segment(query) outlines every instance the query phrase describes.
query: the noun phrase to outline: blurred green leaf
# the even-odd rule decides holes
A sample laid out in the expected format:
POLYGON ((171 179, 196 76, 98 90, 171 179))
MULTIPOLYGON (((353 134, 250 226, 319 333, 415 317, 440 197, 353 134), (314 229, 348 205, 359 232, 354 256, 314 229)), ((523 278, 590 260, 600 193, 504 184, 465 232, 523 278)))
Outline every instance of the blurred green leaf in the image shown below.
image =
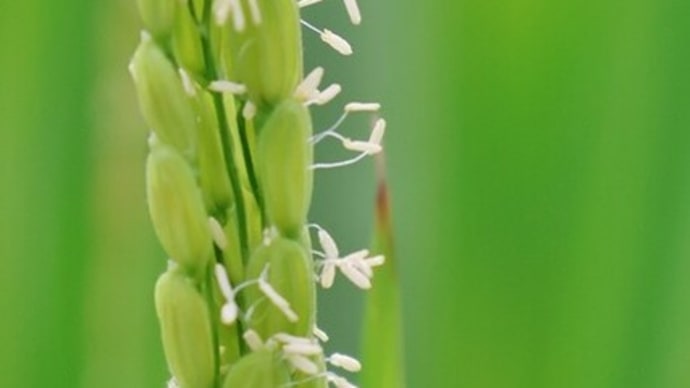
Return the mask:
MULTIPOLYGON (((376 199, 374 237, 371 251, 373 255, 383 254, 385 258, 385 263, 376 269, 373 287, 367 294, 365 304, 365 312, 361 355, 364 366, 361 373, 361 385, 366 388, 402 388, 406 386, 404 376, 402 318, 400 292, 400 284, 393 241, 393 229, 388 188, 383 171, 381 166, 376 199)), ((383 161, 383 156, 379 161, 382 167, 383 161)))

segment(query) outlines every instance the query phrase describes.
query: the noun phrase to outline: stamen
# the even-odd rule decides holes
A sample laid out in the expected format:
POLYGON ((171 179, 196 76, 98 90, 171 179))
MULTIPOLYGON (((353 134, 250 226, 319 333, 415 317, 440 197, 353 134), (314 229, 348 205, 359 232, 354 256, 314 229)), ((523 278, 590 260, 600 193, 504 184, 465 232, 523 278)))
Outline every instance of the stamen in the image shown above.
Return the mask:
POLYGON ((354 358, 343 354, 335 353, 328 357, 328 362, 332 365, 346 370, 350 372, 359 372, 361 369, 361 363, 354 358))
POLYGON ((364 260, 366 264, 370 267, 375 267, 383 265, 385 262, 385 256, 381 255, 378 255, 373 257, 364 260))
POLYGON ((366 290, 371 288, 371 283, 370 279, 350 262, 347 261, 339 263, 339 268, 344 275, 354 284, 359 288, 366 290))
POLYGON ((208 87, 209 90, 221 93, 229 93, 235 95, 241 95, 246 93, 247 89, 245 85, 238 83, 226 80, 215 80, 210 83, 208 87))
POLYGON ((280 295, 266 280, 268 269, 268 264, 258 279, 258 286, 261 291, 271 302, 275 306, 284 314, 289 321, 294 322, 298 321, 298 317, 296 313, 291 309, 289 302, 280 295))
POLYGON ((323 288, 327 289, 331 288, 334 282, 335 277, 336 273, 336 266, 335 262, 331 261, 326 261, 323 266, 322 271, 320 275, 320 283, 323 288))
POLYGON ((244 119, 248 121, 253 119, 256 115, 257 111, 256 106, 250 101, 248 101, 244 106, 242 113, 244 119))
POLYGON ((312 250, 312 254, 321 258, 325 258, 325 253, 315 250, 312 250))
POLYGON ((343 38, 338 35, 327 29, 324 29, 320 36, 322 40, 333 48, 341 54, 347 56, 351 55, 353 53, 351 45, 343 38))
POLYGON ((364 259, 369 253, 368 249, 364 249, 352 253, 343 258, 342 258, 341 262, 345 262, 350 264, 357 270, 369 278, 373 277, 373 273, 371 269, 364 261, 364 259))
POLYGON ((221 309, 221 321, 226 325, 232 325, 236 321, 239 314, 239 309, 237 305, 232 301, 228 301, 228 303, 224 304, 221 309))
POLYGON ((196 90, 194 86, 194 84, 191 78, 187 72, 182 68, 179 68, 178 71, 180 75, 182 82, 183 87, 187 95, 192 97, 196 96, 196 90))
POLYGON ((326 169, 343 167, 351 165, 356 163, 365 158, 368 154, 363 152, 357 156, 347 160, 339 162, 329 163, 322 163, 314 164, 310 167, 312 170, 321 169, 326 169))
POLYGON ((306 337, 300 337, 281 332, 272 336, 272 338, 280 342, 287 344, 312 344, 315 342, 311 339, 306 337))
POLYGON ((373 273, 372 268, 367 265, 365 261, 361 258, 358 258, 358 259, 350 261, 353 266, 358 270, 369 278, 371 279, 373 277, 373 273))
POLYGON ((323 0, 300 0, 298 3, 298 7, 301 8, 302 8, 316 4, 322 1, 323 0))
POLYGON ((378 103, 368 103, 356 102, 352 102, 345 105, 345 112, 375 112, 381 109, 381 105, 378 103))
POLYGON ((314 375, 318 373, 318 366, 308 358, 300 355, 290 354, 286 358, 295 368, 308 375, 314 375))
POLYGON ((381 144, 382 139, 384 135, 386 127, 386 121, 383 119, 378 119, 374 127, 370 136, 369 142, 373 144, 381 144))
POLYGON ((344 378, 336 374, 331 372, 327 372, 327 380, 332 383, 337 387, 335 388, 357 388, 356 386, 352 384, 344 378))
POLYGON ((317 67, 311 71, 297 87, 295 93, 295 97, 301 100, 307 101, 315 98, 319 95, 318 89, 324 74, 324 67, 317 67))
POLYGON ((222 227, 218 221, 213 217, 209 217, 208 221, 212 237, 215 243, 221 251, 226 251, 228 244, 227 237, 222 227))
POLYGON ((316 144, 322 140, 331 133, 335 133, 334 131, 343 123, 348 116, 349 112, 344 112, 333 125, 319 134, 315 135, 310 139, 313 144, 316 144))
POLYGON ((319 34, 322 41, 326 43, 343 55, 351 55, 353 51, 349 43, 344 39, 338 35, 327 29, 321 30, 318 28, 302 19, 300 21, 302 25, 315 32, 319 34))
POLYGON ((313 334, 322 342, 327 342, 329 341, 329 337, 326 332, 315 326, 313 330, 313 334))
POLYGON ((235 294, 231 286, 227 272, 225 268, 222 264, 216 264, 214 267, 215 276, 221 292, 226 300, 226 302, 221 309, 221 320, 224 324, 229 325, 233 324, 236 320, 239 314, 239 309, 234 299, 235 294))
POLYGON ((243 337, 245 341, 251 350, 254 351, 261 349, 264 346, 263 341, 257 332, 251 329, 244 332, 243 337))
POLYGON ((320 244, 325 253, 327 258, 333 259, 337 259, 339 256, 339 251, 334 239, 332 237, 327 231, 322 228, 320 228, 318 232, 318 236, 320 244))
POLYGON ((316 98, 314 99, 314 103, 321 106, 326 104, 331 101, 342 91, 342 87, 338 84, 332 84, 327 87, 324 91, 320 92, 316 98))
POLYGON ((283 350, 287 353, 308 356, 321 354, 323 351, 321 347, 317 344, 311 343, 291 343, 283 346, 283 350))
POLYGON ((366 141, 359 141, 347 139, 343 140, 343 145, 346 149, 354 151, 363 152, 369 155, 373 155, 378 153, 382 151, 382 147, 378 144, 376 144, 366 141))
POLYGON ((351 21, 354 25, 359 25, 361 22, 361 14, 356 0, 344 0, 344 3, 349 16, 351 21))
POLYGON ((216 280, 219 286, 219 288, 224 297, 229 301, 234 299, 235 294, 231 286, 227 272, 225 268, 222 264, 217 263, 214 267, 216 280))

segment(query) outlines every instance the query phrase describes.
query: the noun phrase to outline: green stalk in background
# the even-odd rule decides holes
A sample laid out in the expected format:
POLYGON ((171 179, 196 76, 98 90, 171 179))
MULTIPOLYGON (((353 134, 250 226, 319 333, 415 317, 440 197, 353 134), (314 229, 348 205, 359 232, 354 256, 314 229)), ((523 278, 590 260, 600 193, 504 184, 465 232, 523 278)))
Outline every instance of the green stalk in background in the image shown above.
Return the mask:
MULTIPOLYGON (((187 1, 139 0, 140 13, 146 28, 130 65, 143 116, 151 129, 146 170, 148 208, 156 235, 169 258, 168 267, 156 284, 155 299, 165 357, 172 376, 168 386, 186 388, 246 387, 265 388, 293 386, 320 388, 332 384, 340 388, 354 387, 328 367, 357 373, 362 367, 357 359, 338 353, 325 355, 321 344, 329 338, 316 324, 316 282, 329 289, 339 271, 360 289, 372 288, 373 269, 383 264, 384 256, 370 256, 368 249, 341 256, 333 238, 323 227, 307 221, 315 170, 345 167, 380 152, 386 121, 377 118, 368 140, 353 140, 336 131, 350 113, 379 111, 379 103, 349 102, 335 125, 314 135, 309 106, 327 104, 342 90, 338 83, 319 90, 324 71, 320 66, 304 77, 301 36, 302 24, 341 54, 350 55, 353 49, 342 37, 300 19, 299 9, 316 2, 287 0, 191 0, 187 1), (313 146, 324 140, 335 140, 357 155, 343 161, 313 163, 313 146), (320 249, 312 247, 311 234, 317 235, 320 249)), ((345 5, 352 22, 357 25, 361 18, 355 0, 346 0, 345 5)))
POLYGON ((377 285, 367 295, 365 309, 365 317, 363 329, 362 360, 368 367, 362 371, 361 380, 362 386, 366 388, 405 388, 402 321, 400 287, 400 282, 394 252, 393 229, 388 188, 383 167, 383 157, 379 157, 379 178, 376 200, 376 213, 372 252, 386 256, 386 262, 377 273, 377 285))

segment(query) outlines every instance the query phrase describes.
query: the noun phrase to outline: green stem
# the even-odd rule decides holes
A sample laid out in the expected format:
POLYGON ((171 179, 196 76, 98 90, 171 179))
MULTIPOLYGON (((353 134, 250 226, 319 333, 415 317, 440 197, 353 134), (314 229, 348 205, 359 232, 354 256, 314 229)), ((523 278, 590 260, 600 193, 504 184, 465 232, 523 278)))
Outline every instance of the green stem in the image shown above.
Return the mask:
MULTIPOLYGON (((231 184, 236 206, 240 245, 240 250, 243 262, 248 261, 248 237, 245 210, 244 198, 242 193, 238 170, 233 158, 233 140, 229 130, 223 98, 221 93, 211 91, 213 101, 216 113, 220 135, 222 149, 225 161, 226 168, 231 184)), ((204 22, 200 29, 203 53, 207 69, 206 76, 208 82, 219 78, 212 52, 208 26, 210 25, 210 13, 207 6, 204 12, 204 22)))
MULTIPOLYGON (((219 373, 220 367, 220 357, 217 349, 219 349, 219 337, 218 330, 216 325, 212 325, 212 339, 215 351, 213 352, 214 356, 214 387, 219 387, 220 379, 219 373)), ((206 273, 205 286, 205 296, 208 305, 212 312, 215 305, 213 294, 214 279, 213 275, 215 260, 208 266, 206 273)), ((217 261, 218 252, 217 248, 215 253, 217 261)))

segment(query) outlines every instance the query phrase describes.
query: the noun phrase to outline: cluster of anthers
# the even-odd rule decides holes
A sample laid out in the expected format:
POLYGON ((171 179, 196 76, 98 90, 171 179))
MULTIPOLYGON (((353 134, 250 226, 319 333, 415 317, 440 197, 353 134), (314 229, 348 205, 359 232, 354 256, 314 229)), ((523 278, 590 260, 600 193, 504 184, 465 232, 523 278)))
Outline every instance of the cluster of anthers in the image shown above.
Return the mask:
MULTIPOLYGON (((295 386, 311 380, 323 378, 338 388, 352 388, 357 387, 345 378, 332 371, 321 371, 319 367, 310 357, 321 355, 330 366, 350 372, 358 372, 362 367, 359 361, 350 356, 338 353, 325 356, 322 344, 328 341, 328 335, 314 325, 313 332, 314 338, 299 337, 284 333, 278 333, 264 341, 255 330, 246 330, 242 337, 252 352, 264 348, 279 348, 287 362, 309 377, 286 385, 295 386)), ((311 251, 316 259, 314 279, 326 290, 333 285, 338 270, 357 287, 364 290, 372 288, 373 268, 384 264, 383 255, 371 256, 366 249, 356 251, 342 257, 332 236, 318 224, 310 224, 309 228, 316 231, 321 250, 311 251)), ((351 102, 346 104, 340 117, 328 128, 312 136, 309 141, 313 146, 329 138, 338 140, 346 150, 357 152, 357 156, 341 161, 312 164, 311 170, 342 167, 350 165, 382 151, 381 143, 387 124, 383 118, 376 118, 368 140, 353 140, 337 131, 352 113, 377 113, 381 107, 379 103, 369 102, 351 102)), ((250 306, 246 312, 242 312, 235 299, 239 292, 248 287, 257 286, 265 298, 256 303, 268 301, 281 311, 287 319, 294 322, 298 318, 286 299, 281 296, 267 280, 270 268, 267 264, 258 278, 246 281, 233 288, 224 267, 218 263, 215 267, 215 277, 225 300, 221 313, 221 321, 228 326, 239 320, 248 322, 257 304, 250 306)), ((321 90, 321 84, 324 74, 324 67, 315 67, 295 89, 294 97, 306 106, 322 106, 334 100, 342 90, 342 86, 334 82, 321 90)), ((214 3, 215 22, 222 24, 231 16, 234 27, 238 32, 246 28, 247 19, 238 0, 221 0, 214 3)), ((305 28, 318 34, 322 40, 342 55, 352 55, 352 46, 340 36, 327 29, 321 29, 302 19, 301 23, 305 28)), ((227 80, 216 80, 209 85, 209 90, 240 95, 246 92, 246 86, 227 80)), ((356 0, 343 0, 352 24, 357 25, 361 23, 361 14, 356 0)), ((262 18, 255 0, 249 0, 249 12, 252 23, 260 24, 262 18)), ((212 226, 215 243, 221 248, 227 245, 221 228, 212 226)), ((244 108, 242 114, 245 119, 252 119, 256 113, 256 107, 249 101, 244 108)), ((317 4, 323 0, 300 0, 297 5, 301 8, 317 4)), ((266 230, 264 245, 268 245, 275 234, 274 230, 266 230)))

